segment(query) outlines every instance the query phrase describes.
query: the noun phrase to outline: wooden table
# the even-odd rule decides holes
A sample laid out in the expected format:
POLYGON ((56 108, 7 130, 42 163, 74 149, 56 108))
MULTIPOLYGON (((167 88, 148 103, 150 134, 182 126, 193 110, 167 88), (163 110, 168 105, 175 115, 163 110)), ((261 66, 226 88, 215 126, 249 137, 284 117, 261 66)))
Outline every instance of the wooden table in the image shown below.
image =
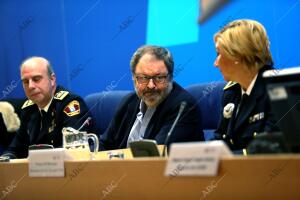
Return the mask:
POLYGON ((300 155, 283 155, 238 157, 221 159, 218 176, 214 177, 165 177, 164 173, 166 162, 166 158, 142 158, 136 159, 130 158, 130 151, 124 150, 128 153, 126 159, 116 159, 110 160, 106 158, 107 152, 103 152, 98 155, 97 159, 91 161, 87 160, 65 161, 66 176, 62 178, 34 178, 28 177, 28 163, 26 159, 16 161, 9 163, 0 163, 0 199, 115 199, 146 199, 150 200, 155 199, 181 200, 222 199, 278 199, 283 200, 300 199, 300 155))

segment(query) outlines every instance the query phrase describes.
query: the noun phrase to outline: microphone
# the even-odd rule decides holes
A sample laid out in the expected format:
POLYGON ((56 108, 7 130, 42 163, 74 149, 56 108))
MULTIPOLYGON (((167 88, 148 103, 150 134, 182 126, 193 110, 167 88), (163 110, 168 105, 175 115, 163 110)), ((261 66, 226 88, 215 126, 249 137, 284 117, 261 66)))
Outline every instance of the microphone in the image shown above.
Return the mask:
POLYGON ((63 135, 74 134, 75 134, 79 133, 81 129, 88 125, 89 125, 90 122, 92 118, 90 117, 88 117, 78 129, 76 129, 72 127, 64 127, 62 130, 63 135))
POLYGON ((87 125, 89 125, 92 118, 90 117, 89 116, 79 128, 79 129, 76 130, 79 131, 87 125))
POLYGON ((172 125, 172 126, 167 134, 164 144, 162 156, 164 157, 165 155, 167 143, 168 143, 172 132, 173 132, 173 130, 178 122, 179 119, 182 114, 182 113, 185 108, 187 104, 186 101, 182 101, 180 105, 180 108, 176 118, 172 125))

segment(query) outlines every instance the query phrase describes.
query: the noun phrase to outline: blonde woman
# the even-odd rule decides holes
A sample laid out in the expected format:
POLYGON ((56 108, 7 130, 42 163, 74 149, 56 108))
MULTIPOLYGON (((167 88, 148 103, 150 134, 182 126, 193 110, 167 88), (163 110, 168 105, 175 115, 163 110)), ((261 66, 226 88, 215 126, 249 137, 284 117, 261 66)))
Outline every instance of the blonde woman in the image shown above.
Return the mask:
POLYGON ((218 129, 216 131, 216 138, 224 140, 234 152, 246 148, 250 141, 258 134, 264 131, 269 131, 278 130, 275 126, 276 122, 270 108, 270 105, 262 78, 262 72, 273 67, 273 62, 270 50, 270 43, 265 28, 259 22, 252 20, 235 20, 227 25, 214 35, 214 39, 217 55, 214 65, 219 68, 224 78, 228 83, 224 88, 223 101, 222 99, 223 110, 218 129))

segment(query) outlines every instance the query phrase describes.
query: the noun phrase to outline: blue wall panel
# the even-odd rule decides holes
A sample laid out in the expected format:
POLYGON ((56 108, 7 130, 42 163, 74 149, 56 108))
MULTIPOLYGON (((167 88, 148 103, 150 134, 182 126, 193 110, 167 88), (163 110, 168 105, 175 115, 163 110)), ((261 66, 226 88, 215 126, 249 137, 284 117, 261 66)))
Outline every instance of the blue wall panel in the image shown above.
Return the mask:
POLYGON ((212 65, 216 56, 213 38, 214 33, 229 21, 240 18, 250 18, 258 20, 266 26, 271 42, 271 48, 276 66, 282 68, 300 65, 300 57, 297 53, 300 45, 300 0, 268 0, 264 1, 236 0, 227 4, 203 24, 197 25, 198 7, 198 0, 191 1, 173 0, 160 1, 156 0, 45 0, 0 0, 0 75, 0 98, 9 97, 20 97, 24 95, 19 75, 19 66, 22 60, 30 56, 38 55, 47 57, 51 62, 57 74, 58 82, 83 96, 93 92, 108 90, 133 89, 129 65, 130 58, 135 50, 140 46, 147 43, 153 43, 166 46, 173 52, 175 61, 175 80, 184 86, 195 83, 222 80, 221 72, 212 65))
POLYGON ((165 46, 177 45, 195 42, 199 41, 198 40, 198 26, 196 22, 199 8, 199 0, 187 0, 183 1, 165 0, 164 1, 158 0, 149 0, 148 12, 147 23, 147 44, 155 44, 165 46))

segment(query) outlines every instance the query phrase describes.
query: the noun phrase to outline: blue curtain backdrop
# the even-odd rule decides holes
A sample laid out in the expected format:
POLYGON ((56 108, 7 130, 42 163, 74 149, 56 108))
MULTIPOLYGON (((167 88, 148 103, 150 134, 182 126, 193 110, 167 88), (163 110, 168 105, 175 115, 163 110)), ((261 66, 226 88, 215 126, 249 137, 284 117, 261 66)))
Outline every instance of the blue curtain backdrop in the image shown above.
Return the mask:
POLYGON ((197 24, 199 9, 199 0, 86 0, 26 0, 1 0, 0 5, 0 98, 24 97, 22 86, 19 74, 19 64, 26 58, 32 56, 44 56, 50 60, 57 75, 58 83, 83 96, 93 92, 128 89, 133 89, 129 65, 129 61, 134 51, 143 44, 153 44, 162 45, 170 49, 173 53, 175 61, 175 80, 184 86, 202 82, 222 80, 222 76, 213 64, 216 55, 212 36, 229 21, 240 18, 248 18, 257 20, 264 24, 268 32, 271 42, 271 48, 277 69, 300 65, 300 56, 298 55, 300 43, 300 0, 269 0, 263 1, 237 0, 229 2, 203 24, 197 24))

